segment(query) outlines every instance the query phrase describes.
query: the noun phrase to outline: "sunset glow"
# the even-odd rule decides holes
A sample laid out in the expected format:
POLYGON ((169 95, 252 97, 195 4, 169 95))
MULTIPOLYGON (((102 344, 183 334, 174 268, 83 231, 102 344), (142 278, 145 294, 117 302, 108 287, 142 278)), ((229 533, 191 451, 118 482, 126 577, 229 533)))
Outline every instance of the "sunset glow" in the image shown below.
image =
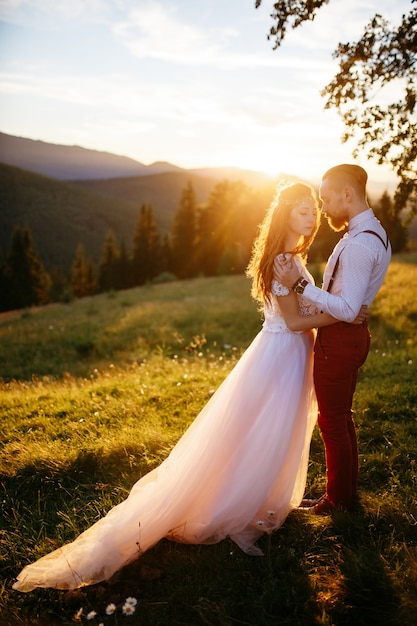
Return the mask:
MULTIPOLYGON (((1 53, 0 78, 1 132, 53 143, 81 146, 128 156, 146 164, 163 160, 186 168, 230 166, 249 168, 274 175, 281 170, 315 180, 333 162, 352 160, 352 145, 341 145, 343 126, 335 111, 325 111, 320 92, 338 69, 331 55, 338 43, 359 37, 366 23, 377 10, 395 23, 409 7, 409 0, 340 3, 332 2, 322 8, 314 21, 288 33, 281 49, 273 51, 273 43, 266 38, 271 24, 271 3, 265 0, 257 11, 252 0, 219 0, 192 4, 187 0, 145 0, 135 4, 127 1, 103 0, 94 3, 39 0, 6 0, 0 4, 1 53)), ((363 160, 371 175, 386 178, 391 174, 363 160)))

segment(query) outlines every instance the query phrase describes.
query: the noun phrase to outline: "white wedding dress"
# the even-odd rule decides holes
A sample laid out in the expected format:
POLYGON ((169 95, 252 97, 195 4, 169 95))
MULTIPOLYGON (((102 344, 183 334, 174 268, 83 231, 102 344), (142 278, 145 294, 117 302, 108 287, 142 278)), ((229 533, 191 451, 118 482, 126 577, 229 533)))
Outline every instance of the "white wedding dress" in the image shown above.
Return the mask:
MULTIPOLYGON (((281 526, 290 511, 298 506, 303 496, 306 480, 310 442, 317 412, 312 376, 312 350, 314 337, 312 332, 292 332, 287 329, 275 298, 273 304, 265 308, 265 319, 263 327, 236 365, 161 465, 140 479, 133 487, 128 497, 73 541, 25 567, 19 575, 13 588, 26 592, 38 587, 71 589, 107 580, 120 568, 133 561, 163 538, 189 544, 212 544, 229 537, 248 555, 263 555, 254 542, 265 532, 271 532, 281 526)), ((300 312, 306 316, 316 310, 300 296, 300 312)), ((287 289, 274 281, 274 293, 288 293, 287 289)), ((311 281, 311 275, 302 267, 303 274, 311 281)))

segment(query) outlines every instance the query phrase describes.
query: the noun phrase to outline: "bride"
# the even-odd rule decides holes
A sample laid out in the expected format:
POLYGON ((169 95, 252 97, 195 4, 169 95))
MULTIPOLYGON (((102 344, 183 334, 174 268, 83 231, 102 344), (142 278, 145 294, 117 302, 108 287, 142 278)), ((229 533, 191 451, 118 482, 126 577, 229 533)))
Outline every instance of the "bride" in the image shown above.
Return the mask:
POLYGON ((279 284, 273 278, 273 265, 276 255, 284 263, 296 263, 306 281, 314 280, 305 267, 307 251, 318 229, 319 217, 316 194, 311 187, 302 183, 293 183, 281 189, 272 203, 258 234, 247 273, 252 279, 252 294, 265 310, 263 327, 236 365, 161 465, 138 480, 126 499, 74 540, 24 568, 18 576, 13 588, 25 592, 41 587, 72 589, 109 579, 120 568, 133 561, 163 538, 189 544, 213 544, 229 536, 247 555, 263 555, 255 541, 265 532, 270 533, 282 525, 289 512, 300 504, 306 483, 309 448, 317 411, 312 376, 313 328, 337 321, 327 314, 320 314, 301 296, 279 284))

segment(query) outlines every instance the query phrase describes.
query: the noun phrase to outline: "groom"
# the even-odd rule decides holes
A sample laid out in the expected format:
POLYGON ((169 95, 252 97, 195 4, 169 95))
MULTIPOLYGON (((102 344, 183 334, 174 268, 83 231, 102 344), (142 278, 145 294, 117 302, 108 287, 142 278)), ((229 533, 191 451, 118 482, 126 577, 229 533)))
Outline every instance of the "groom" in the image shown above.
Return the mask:
POLYGON ((325 448, 327 481, 325 494, 319 500, 303 501, 313 515, 330 515, 335 509, 349 510, 355 502, 358 477, 358 450, 356 433, 352 415, 352 404, 359 370, 367 358, 370 344, 370 337, 366 321, 361 325, 351 324, 363 304, 370 306, 383 283, 391 257, 391 247, 386 233, 368 205, 366 192, 367 172, 357 165, 343 164, 331 168, 323 176, 319 191, 323 212, 333 230, 340 231, 347 225, 349 230, 334 248, 325 268, 322 289, 313 286, 301 277, 296 267, 280 266, 276 260, 274 267, 275 276, 278 281, 317 305, 318 309, 329 313, 340 321, 319 329, 315 343, 314 366, 314 381, 319 409, 318 422, 325 448))

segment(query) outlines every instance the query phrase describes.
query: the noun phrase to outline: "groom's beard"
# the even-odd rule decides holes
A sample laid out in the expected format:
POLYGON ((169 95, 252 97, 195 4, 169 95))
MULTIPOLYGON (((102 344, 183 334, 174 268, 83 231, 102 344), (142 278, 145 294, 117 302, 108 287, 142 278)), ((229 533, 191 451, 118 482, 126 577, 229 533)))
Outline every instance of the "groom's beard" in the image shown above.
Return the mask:
POLYGON ((338 232, 344 229, 348 224, 348 220, 340 216, 336 216, 332 217, 328 215, 326 215, 329 225, 334 231, 338 232))

